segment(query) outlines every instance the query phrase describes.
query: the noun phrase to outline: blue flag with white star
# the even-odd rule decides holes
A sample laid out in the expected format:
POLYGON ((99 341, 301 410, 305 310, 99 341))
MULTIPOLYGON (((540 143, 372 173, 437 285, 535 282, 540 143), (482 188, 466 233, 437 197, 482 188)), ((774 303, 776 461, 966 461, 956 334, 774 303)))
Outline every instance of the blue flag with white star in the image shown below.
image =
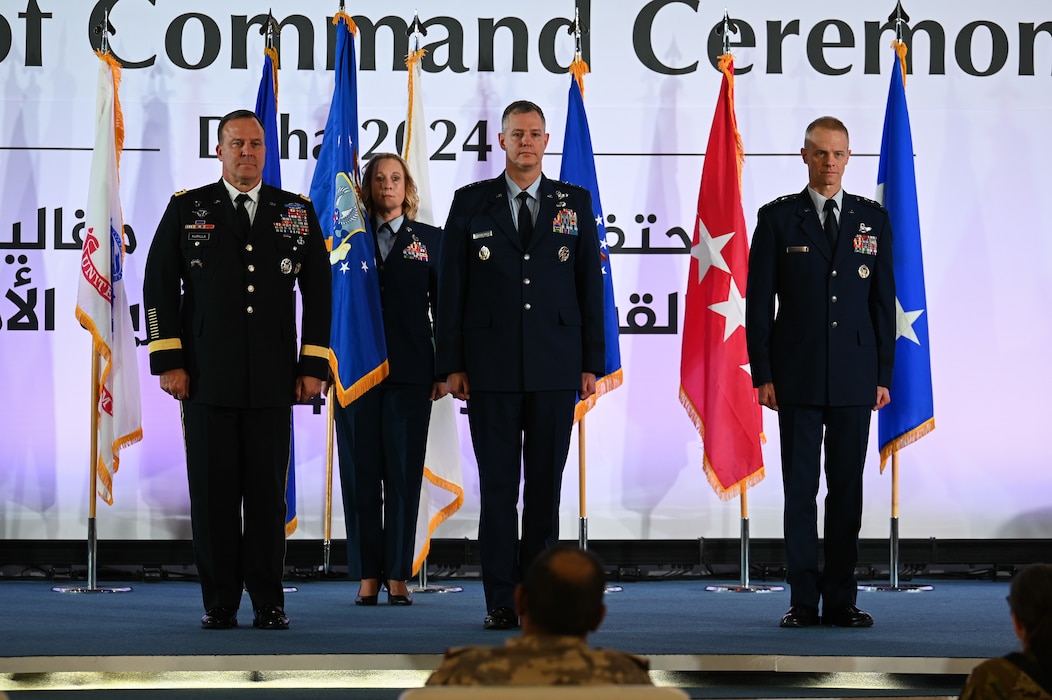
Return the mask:
POLYGON ((589 127, 580 85, 577 78, 572 76, 569 92, 567 118, 560 174, 560 180, 583 187, 590 192, 598 231, 604 288, 605 374, 597 380, 596 394, 585 401, 579 401, 575 410, 575 421, 579 419, 594 406, 597 398, 607 392, 621 385, 623 378, 619 344, 619 327, 615 304, 610 261, 610 253, 607 243, 603 212, 600 199, 589 127))
POLYGON ((330 364, 340 405, 346 406, 385 378, 389 373, 374 242, 368 218, 362 207, 358 166, 358 126, 354 24, 349 16, 340 11, 333 19, 337 21, 336 39, 335 86, 321 147, 310 189, 310 194, 325 236, 332 272, 332 319, 330 335, 330 364))
POLYGON ((881 454, 881 471, 889 457, 903 447, 916 441, 934 429, 934 412, 927 311, 913 146, 904 86, 904 45, 897 54, 891 77, 877 177, 877 198, 889 212, 894 238, 894 264, 896 288, 896 340, 894 372, 890 390, 891 402, 878 413, 878 436, 881 454))

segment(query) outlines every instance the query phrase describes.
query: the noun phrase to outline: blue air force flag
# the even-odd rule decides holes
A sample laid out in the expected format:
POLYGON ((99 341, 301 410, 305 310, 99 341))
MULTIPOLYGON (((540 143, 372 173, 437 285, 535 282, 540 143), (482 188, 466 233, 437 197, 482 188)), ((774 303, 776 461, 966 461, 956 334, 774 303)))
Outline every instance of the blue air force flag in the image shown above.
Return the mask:
POLYGON ((354 25, 350 17, 343 12, 336 14, 336 56, 334 93, 310 190, 310 194, 325 234, 332 272, 332 320, 330 338, 330 363, 340 404, 346 406, 388 375, 387 353, 383 326, 375 248, 367 217, 362 209, 358 168, 358 127, 354 25))
POLYGON ((591 193, 593 211, 596 217, 604 287, 605 375, 597 380, 596 393, 586 401, 579 401, 575 410, 575 420, 579 420, 586 412, 592 408, 599 397, 621 385, 623 378, 619 344, 619 327, 614 297, 610 258, 594 160, 594 155, 581 87, 576 76, 571 76, 568 100, 568 107, 560 174, 560 180, 583 187, 591 193))
POLYGON ((882 471, 888 457, 903 447, 919 439, 935 428, 927 311, 912 138, 904 87, 904 65, 905 47, 896 42, 898 52, 891 76, 877 178, 877 198, 888 210, 895 239, 894 260, 896 287, 896 340, 894 373, 890 390, 892 401, 878 413, 878 431, 882 471))

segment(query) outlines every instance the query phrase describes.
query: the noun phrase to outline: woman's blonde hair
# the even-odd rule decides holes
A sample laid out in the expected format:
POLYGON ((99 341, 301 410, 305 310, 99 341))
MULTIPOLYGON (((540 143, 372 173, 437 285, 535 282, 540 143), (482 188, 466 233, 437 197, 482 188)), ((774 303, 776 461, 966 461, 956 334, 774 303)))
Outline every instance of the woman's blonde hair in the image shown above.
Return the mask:
POLYGON ((402 204, 403 215, 408 219, 415 220, 419 207, 419 195, 416 183, 405 160, 397 154, 389 152, 382 152, 374 155, 368 162, 363 173, 362 190, 363 204, 366 212, 372 215, 374 203, 372 197, 371 185, 378 163, 386 159, 392 159, 400 163, 404 176, 404 184, 405 198, 402 204))

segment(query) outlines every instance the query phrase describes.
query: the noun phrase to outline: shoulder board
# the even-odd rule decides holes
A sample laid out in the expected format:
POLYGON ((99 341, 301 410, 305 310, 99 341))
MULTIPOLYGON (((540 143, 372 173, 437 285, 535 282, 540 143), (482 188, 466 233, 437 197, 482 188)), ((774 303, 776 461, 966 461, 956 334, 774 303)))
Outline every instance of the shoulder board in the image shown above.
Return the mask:
POLYGON ((188 190, 184 189, 178 191, 173 194, 173 197, 179 197, 187 193, 188 190))
POLYGON ((482 180, 472 183, 463 186, 458 189, 462 190, 467 190, 475 188, 492 182, 492 179, 488 179, 486 180, 482 180))
POLYGON ((309 202, 311 201, 309 196, 301 193, 298 196, 304 200, 309 202))
POLYGON ((799 193, 795 193, 782 196, 763 205, 759 208, 763 209, 779 203, 790 201, 794 201, 799 195, 799 193))
POLYGON ((558 187, 563 187, 570 188, 578 190, 586 191, 586 188, 575 184, 563 181, 551 180, 552 184, 558 187))
POLYGON ((856 195, 850 195, 853 197, 860 203, 867 204, 879 208, 883 208, 882 204, 876 201, 862 196, 856 195))

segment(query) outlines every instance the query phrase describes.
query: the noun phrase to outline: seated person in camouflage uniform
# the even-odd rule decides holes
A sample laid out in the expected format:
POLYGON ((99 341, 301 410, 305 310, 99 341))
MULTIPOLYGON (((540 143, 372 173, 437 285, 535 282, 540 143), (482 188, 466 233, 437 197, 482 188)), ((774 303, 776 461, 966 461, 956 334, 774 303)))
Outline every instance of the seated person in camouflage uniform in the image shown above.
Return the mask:
POLYGON ((555 546, 543 552, 530 567, 523 582, 515 590, 516 613, 521 619, 522 635, 508 640, 503 647, 463 647, 448 650, 441 665, 428 679, 427 685, 569 685, 652 684, 648 674, 649 662, 644 658, 621 652, 589 648, 586 635, 598 628, 607 610, 603 602, 605 583, 602 565, 593 553, 568 546, 555 546))
POLYGON ((1008 600, 1014 629, 1022 644, 1022 652, 1013 652, 1003 657, 987 660, 976 667, 970 675, 960 696, 961 700, 1052 700, 1052 564, 1033 564, 1017 572, 1011 582, 1008 600))

